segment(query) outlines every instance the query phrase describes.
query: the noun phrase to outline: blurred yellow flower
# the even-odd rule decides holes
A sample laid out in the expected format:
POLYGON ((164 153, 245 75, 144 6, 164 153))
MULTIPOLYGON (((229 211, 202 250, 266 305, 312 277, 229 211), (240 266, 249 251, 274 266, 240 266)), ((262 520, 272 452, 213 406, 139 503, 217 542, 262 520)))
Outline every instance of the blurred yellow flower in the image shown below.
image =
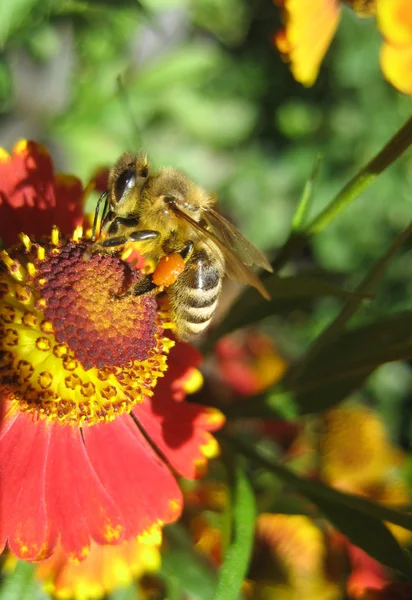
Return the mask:
POLYGON ((378 415, 368 408, 362 405, 345 405, 326 411, 323 418, 319 443, 321 473, 322 479, 331 485, 344 489, 354 491, 385 476, 390 468, 398 463, 400 459, 400 452, 390 443, 383 424, 378 415))
POLYGON ((160 532, 153 539, 141 540, 136 539, 117 545, 99 545, 92 542, 89 555, 82 561, 73 562, 68 559, 61 547, 48 559, 40 563, 36 569, 36 576, 43 584, 45 590, 57 599, 89 600, 102 598, 108 593, 121 586, 128 585, 135 579, 146 573, 157 571, 160 566, 160 555, 158 547, 160 543, 160 532))
POLYGON ((385 38, 385 41, 381 49, 380 60, 382 70, 386 78, 394 87, 407 94, 412 94, 412 2, 409 0, 378 0, 377 7, 377 16, 380 29, 385 38))
POLYGON ((338 26, 342 4, 347 4, 361 17, 376 16, 384 40, 380 55, 381 68, 386 79, 396 88, 406 94, 412 94, 412 0, 274 0, 282 9, 285 26, 274 35, 274 44, 289 63, 294 78, 303 85, 310 86, 315 82, 322 62, 338 26))
POLYGON ((251 566, 249 583, 253 589, 252 596, 254 600, 317 600, 341 600, 341 592, 336 584, 329 580, 327 572, 327 548, 324 535, 311 519, 305 516, 296 515, 269 514, 265 513, 258 517, 256 529, 256 546, 255 555, 251 566))
POLYGON ((337 29, 340 16, 340 0, 277 0, 282 8, 285 21, 285 28, 275 34, 274 39, 275 45, 290 63, 290 68, 295 79, 306 86, 311 86, 317 77, 321 63, 337 29))

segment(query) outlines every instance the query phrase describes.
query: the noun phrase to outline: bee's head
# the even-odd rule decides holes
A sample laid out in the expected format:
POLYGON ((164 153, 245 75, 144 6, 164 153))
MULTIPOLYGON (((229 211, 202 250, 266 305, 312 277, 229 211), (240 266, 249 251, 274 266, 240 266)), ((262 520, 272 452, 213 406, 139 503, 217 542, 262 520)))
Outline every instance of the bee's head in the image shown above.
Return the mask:
POLYGON ((109 179, 110 201, 110 210, 117 216, 127 217, 132 216, 137 212, 142 188, 149 174, 149 169, 146 155, 136 155, 125 153, 119 159, 111 171, 109 179))

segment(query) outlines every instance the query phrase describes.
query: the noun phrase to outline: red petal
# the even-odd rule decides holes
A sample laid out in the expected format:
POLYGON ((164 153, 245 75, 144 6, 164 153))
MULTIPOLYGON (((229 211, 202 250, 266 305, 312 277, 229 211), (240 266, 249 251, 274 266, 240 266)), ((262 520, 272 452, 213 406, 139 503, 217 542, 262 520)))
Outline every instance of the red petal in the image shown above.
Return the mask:
POLYGON ((176 520, 180 514, 182 503, 181 491, 169 470, 145 440, 138 428, 129 415, 124 415, 110 423, 92 426, 84 430, 84 436, 87 452, 93 466, 101 481, 121 511, 124 519, 126 539, 146 531, 153 525, 160 522, 166 523, 176 520))
POLYGON ((123 521, 119 511, 105 490, 93 469, 88 458, 79 429, 55 424, 51 436, 47 473, 46 494, 49 518, 57 527, 61 534, 61 544, 68 555, 81 559, 87 556, 91 537, 99 543, 106 544, 121 541, 123 532, 123 521))
POLYGON ((164 380, 167 382, 175 381, 185 376, 186 372, 191 369, 199 366, 202 360, 202 356, 199 351, 188 343, 180 342, 176 342, 175 346, 170 351, 168 359, 168 368, 164 380))
POLYGON ((1 235, 6 246, 16 243, 20 232, 39 236, 49 233, 53 225, 57 225, 63 233, 71 233, 76 225, 82 223, 82 186, 80 181, 73 177, 58 177, 55 181, 53 165, 50 157, 45 148, 34 142, 22 141, 15 145, 12 157, 4 151, 0 151, 0 221, 2 225, 1 235))
POLYGON ((216 441, 208 432, 220 428, 224 422, 224 416, 217 410, 195 404, 183 402, 178 402, 173 399, 171 390, 167 391, 162 385, 162 389, 156 388, 156 394, 144 403, 136 406, 133 412, 144 430, 177 472, 181 475, 188 478, 196 478, 204 473, 205 459, 209 448, 217 447, 216 441))
MULTIPOLYGON (((50 434, 45 422, 41 421, 34 423, 29 415, 20 413, 11 426, 7 428, 0 445, 0 487, 1 491, 0 500, 0 539, 3 543, 8 536, 10 549, 18 557, 27 560, 32 560, 49 555, 52 550, 56 540, 55 531, 48 531, 48 526, 44 492, 45 482, 45 470, 50 438, 50 434)), ((6 416, 4 425, 8 420, 6 416)))

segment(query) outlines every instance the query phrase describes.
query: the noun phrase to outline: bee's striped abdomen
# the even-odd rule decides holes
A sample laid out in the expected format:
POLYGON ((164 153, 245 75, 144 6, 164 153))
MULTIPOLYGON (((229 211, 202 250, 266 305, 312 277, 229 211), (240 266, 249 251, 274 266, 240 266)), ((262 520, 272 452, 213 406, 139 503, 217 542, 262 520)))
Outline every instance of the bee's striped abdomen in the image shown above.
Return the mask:
POLYGON ((210 257, 209 253, 202 249, 194 254, 189 260, 185 270, 174 285, 169 294, 172 311, 172 316, 177 326, 177 335, 182 339, 190 339, 199 335, 208 327, 216 309, 222 286, 222 268, 219 262, 210 257))

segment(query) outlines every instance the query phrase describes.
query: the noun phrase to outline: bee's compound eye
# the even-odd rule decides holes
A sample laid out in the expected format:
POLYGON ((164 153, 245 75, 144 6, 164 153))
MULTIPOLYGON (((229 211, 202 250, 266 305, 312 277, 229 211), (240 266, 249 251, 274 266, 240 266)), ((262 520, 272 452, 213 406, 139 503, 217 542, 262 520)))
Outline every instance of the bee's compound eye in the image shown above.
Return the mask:
POLYGON ((125 193, 127 193, 130 189, 134 187, 136 180, 135 170, 129 169, 125 169, 119 176, 116 181, 115 186, 115 194, 117 202, 121 202, 125 193))

